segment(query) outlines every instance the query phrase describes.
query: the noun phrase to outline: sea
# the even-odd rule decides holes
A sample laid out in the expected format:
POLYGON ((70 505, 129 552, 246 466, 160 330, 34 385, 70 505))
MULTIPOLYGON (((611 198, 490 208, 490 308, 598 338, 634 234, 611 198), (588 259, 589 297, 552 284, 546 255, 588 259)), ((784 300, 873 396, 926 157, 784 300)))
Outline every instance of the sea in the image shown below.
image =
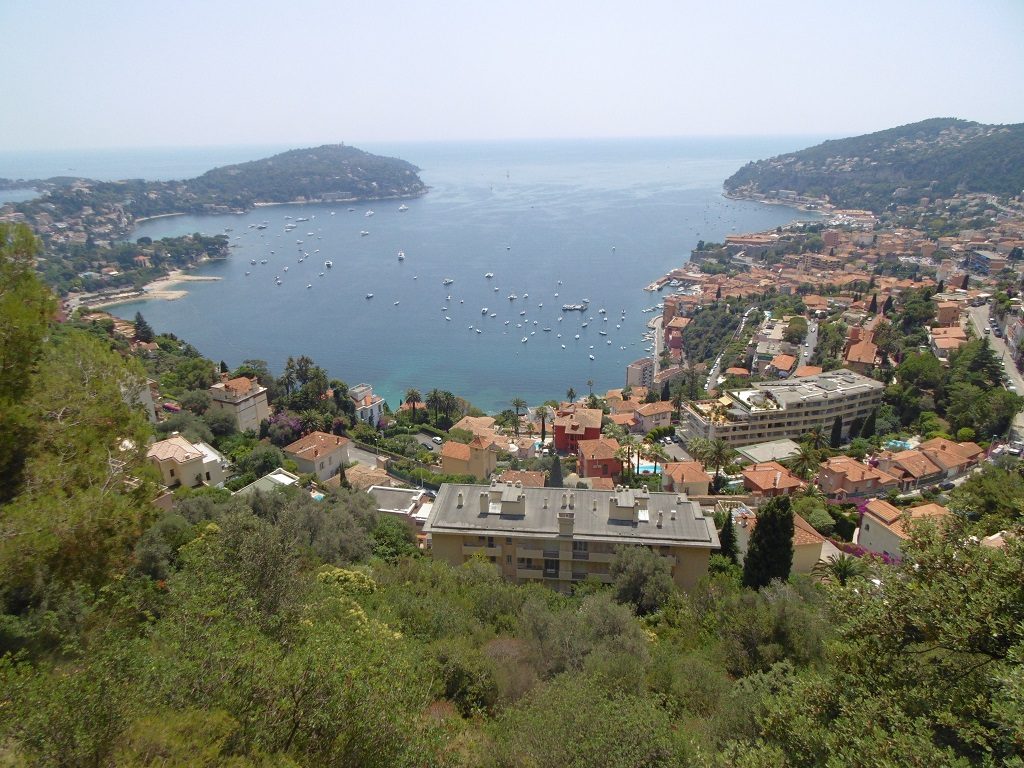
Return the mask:
MULTIPOLYGON (((148 300, 112 307, 113 314, 130 319, 139 311, 158 332, 172 332, 194 344, 204 355, 233 367, 247 359, 262 359, 278 373, 289 356, 309 355, 330 374, 352 385, 368 382, 395 408, 408 388, 448 390, 490 413, 507 408, 516 397, 533 404, 564 397, 569 387, 582 394, 623 386, 627 364, 652 353, 644 335, 663 294, 643 290, 654 279, 685 263, 698 241, 720 241, 728 234, 770 229, 815 215, 784 206, 726 199, 721 182, 746 162, 813 145, 824 137, 642 139, 380 144, 359 144, 368 151, 399 157, 417 165, 430 192, 413 200, 266 206, 238 215, 172 216, 141 222, 130 237, 165 237, 197 232, 230 236, 231 257, 202 266, 194 273, 221 279, 183 285, 189 294, 175 301, 148 300), (563 304, 589 303, 586 312, 562 311, 563 304)), ((0 154, 0 177, 26 179, 68 174, 100 179, 192 177, 215 166, 263 157, 286 148, 269 146, 0 154)))

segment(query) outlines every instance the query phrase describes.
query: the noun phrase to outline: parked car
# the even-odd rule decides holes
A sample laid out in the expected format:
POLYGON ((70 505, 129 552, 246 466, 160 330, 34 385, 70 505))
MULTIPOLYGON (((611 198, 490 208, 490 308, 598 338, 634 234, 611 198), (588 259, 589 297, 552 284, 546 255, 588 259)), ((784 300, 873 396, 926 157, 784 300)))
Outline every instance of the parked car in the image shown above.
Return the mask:
POLYGON ((939 489, 943 491, 949 491, 953 490, 956 486, 952 481, 946 481, 939 484, 939 489))
POLYGON ((433 443, 440 445, 444 442, 442 438, 438 436, 435 436, 431 438, 433 443))

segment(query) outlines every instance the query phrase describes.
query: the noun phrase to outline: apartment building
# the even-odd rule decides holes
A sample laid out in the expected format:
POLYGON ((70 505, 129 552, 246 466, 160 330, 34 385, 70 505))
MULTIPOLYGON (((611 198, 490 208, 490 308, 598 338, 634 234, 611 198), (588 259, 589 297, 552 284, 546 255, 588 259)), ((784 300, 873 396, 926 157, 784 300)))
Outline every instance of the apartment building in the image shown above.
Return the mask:
POLYGON ((727 391, 717 399, 683 403, 682 420, 688 435, 722 440, 733 447, 785 438, 798 439, 814 427, 830 430, 837 415, 841 418, 843 439, 848 436, 851 423, 856 419, 864 420, 881 403, 884 384, 852 371, 843 369, 803 378, 772 382, 753 382, 749 388, 727 391))
POLYGON ((489 485, 443 484, 423 530, 429 534, 434 557, 458 566, 477 554, 488 558, 509 581, 543 583, 561 591, 569 591, 573 584, 591 577, 610 584, 609 568, 618 547, 626 545, 647 546, 667 561, 676 585, 691 589, 707 571, 710 554, 720 546, 712 517, 706 517, 699 505, 684 494, 651 493, 646 489, 629 489, 618 486, 613 490, 527 488, 520 484, 492 481, 489 485))

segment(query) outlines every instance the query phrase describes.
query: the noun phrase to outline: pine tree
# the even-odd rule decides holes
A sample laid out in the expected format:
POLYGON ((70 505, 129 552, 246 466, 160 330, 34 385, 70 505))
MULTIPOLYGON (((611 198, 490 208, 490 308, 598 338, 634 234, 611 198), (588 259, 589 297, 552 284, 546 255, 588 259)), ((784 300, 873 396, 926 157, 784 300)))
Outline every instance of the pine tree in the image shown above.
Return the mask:
POLYGON ((145 343, 153 342, 154 333, 151 327, 143 317, 140 311, 135 314, 135 335, 138 340, 145 343))
POLYGON ((940 279, 937 286, 936 291, 938 293, 943 293, 944 289, 944 279, 940 279))
POLYGON ((788 580, 791 571, 793 556, 793 546, 792 541, 794 526, 790 497, 781 496, 773 498, 758 510, 757 523, 751 535, 748 550, 744 561, 743 576, 743 585, 750 588, 759 589, 769 584, 775 579, 788 580))
POLYGON ((842 429, 843 425, 841 416, 837 415, 834 420, 833 423, 830 436, 830 446, 835 449, 841 445, 842 441, 842 429))
POLYGON ((222 360, 221 362, 220 360, 220 370, 222 374, 225 373, 229 373, 230 370, 226 362, 222 360))
POLYGON ((719 554, 727 558, 733 563, 737 563, 737 547, 735 529, 732 519, 731 513, 727 513, 726 519, 719 535, 720 543, 720 550, 719 554))
POLYGON ((866 439, 874 436, 876 427, 877 409, 873 409, 865 420, 860 432, 860 436, 866 439))
POLYGON ((969 280, 969 274, 965 274, 962 283, 961 288, 965 290, 968 288, 969 280))
POLYGON ((877 294, 873 294, 869 305, 868 312, 871 314, 877 314, 878 310, 878 305, 877 294))
POLYGON ((670 389, 668 379, 663 384, 661 392, 661 401, 667 401, 671 399, 670 389))
POLYGON ((882 313, 885 315, 889 315, 892 311, 894 307, 894 301, 891 295, 887 297, 887 298, 883 305, 882 313))
POLYGON ((559 456, 553 454, 548 482, 548 487, 556 488, 560 488, 564 485, 559 456))

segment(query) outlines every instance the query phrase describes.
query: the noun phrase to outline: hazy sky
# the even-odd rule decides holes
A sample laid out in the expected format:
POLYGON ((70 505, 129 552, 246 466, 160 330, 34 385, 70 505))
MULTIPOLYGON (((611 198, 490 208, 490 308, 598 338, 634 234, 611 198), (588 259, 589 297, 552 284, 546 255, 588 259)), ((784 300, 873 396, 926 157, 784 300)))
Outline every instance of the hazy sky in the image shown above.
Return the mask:
POLYGON ((1024 0, 858 0, 839 3, 828 0, 613 0, 472 0, 428 3, 411 0, 224 2, 218 0, 112 1, 0 0, 0 105, 0 150, 191 145, 354 143, 416 140, 760 134, 852 135, 936 116, 953 116, 993 123, 1024 122, 1024 0))

